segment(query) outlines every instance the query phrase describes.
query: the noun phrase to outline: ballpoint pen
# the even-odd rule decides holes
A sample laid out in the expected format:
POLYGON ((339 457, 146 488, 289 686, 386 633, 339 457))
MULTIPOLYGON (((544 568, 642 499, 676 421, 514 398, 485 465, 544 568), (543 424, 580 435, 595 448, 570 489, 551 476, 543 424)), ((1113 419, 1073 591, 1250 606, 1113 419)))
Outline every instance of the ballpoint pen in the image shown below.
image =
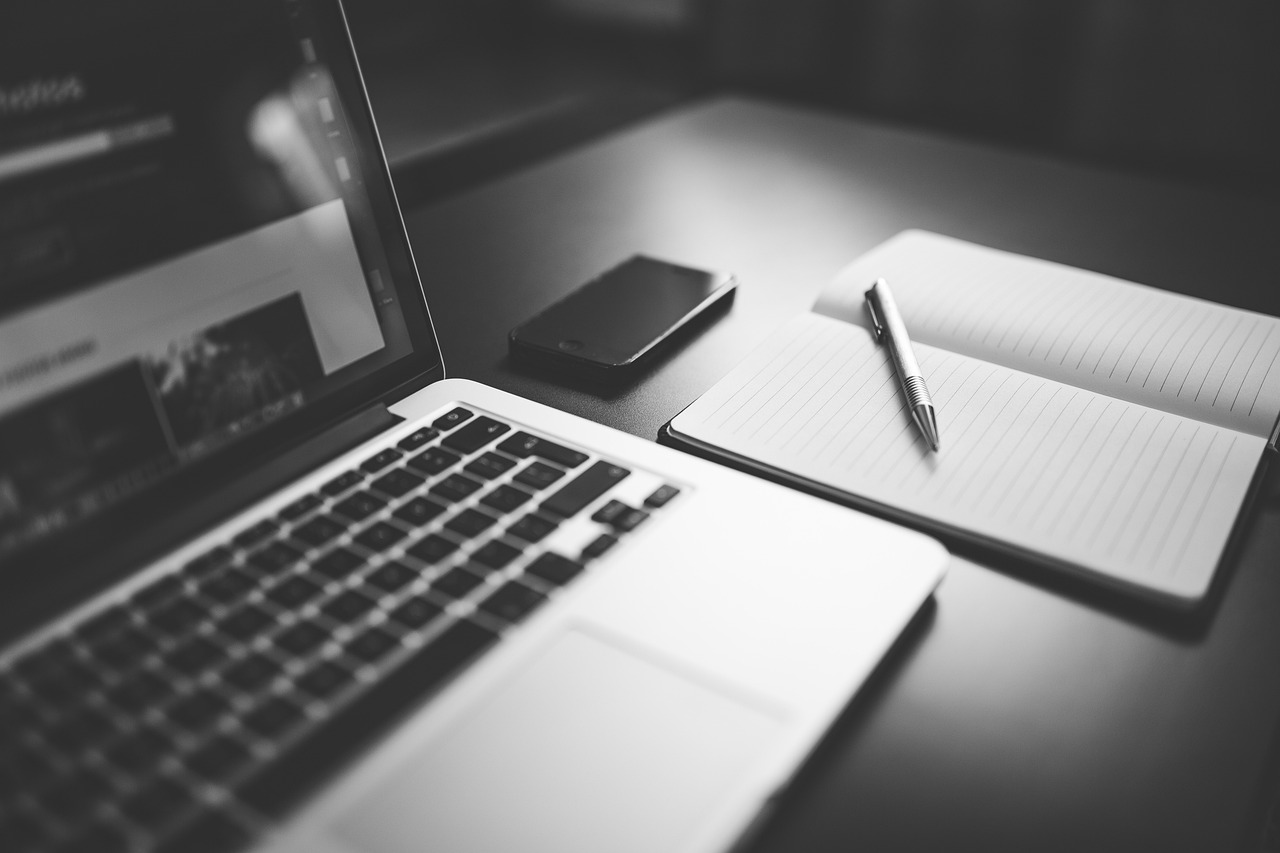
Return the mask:
POLYGON ((932 450, 936 452, 939 448, 939 436, 934 405, 913 352, 907 331, 885 279, 878 279, 866 293, 866 303, 871 316, 876 339, 887 346, 896 372, 899 378, 914 420, 932 450))

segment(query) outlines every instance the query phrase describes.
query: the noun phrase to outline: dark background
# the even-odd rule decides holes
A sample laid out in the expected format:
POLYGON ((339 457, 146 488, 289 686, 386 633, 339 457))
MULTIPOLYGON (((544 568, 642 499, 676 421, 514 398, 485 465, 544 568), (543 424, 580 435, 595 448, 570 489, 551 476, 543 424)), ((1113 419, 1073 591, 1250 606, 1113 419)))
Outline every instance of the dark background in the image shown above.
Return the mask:
POLYGON ((624 0, 347 0, 348 11, 401 190, 412 201, 448 194, 687 98, 726 91, 761 96, 1123 168, 1273 196, 1280 190, 1280 8, 1274 0, 624 0))

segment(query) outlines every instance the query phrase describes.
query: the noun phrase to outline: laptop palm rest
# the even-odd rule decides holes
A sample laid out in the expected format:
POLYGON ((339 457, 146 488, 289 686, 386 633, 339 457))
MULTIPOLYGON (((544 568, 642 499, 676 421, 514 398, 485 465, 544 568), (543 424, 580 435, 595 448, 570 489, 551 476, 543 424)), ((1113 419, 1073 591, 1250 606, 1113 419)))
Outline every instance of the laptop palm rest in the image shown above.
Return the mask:
POLYGON ((714 808, 744 770, 768 748, 782 721, 766 712, 582 630, 569 629, 557 635, 523 671, 413 755, 337 820, 334 830, 348 844, 371 853, 416 853, 428 849, 464 853, 501 850, 555 853, 675 850, 714 808))

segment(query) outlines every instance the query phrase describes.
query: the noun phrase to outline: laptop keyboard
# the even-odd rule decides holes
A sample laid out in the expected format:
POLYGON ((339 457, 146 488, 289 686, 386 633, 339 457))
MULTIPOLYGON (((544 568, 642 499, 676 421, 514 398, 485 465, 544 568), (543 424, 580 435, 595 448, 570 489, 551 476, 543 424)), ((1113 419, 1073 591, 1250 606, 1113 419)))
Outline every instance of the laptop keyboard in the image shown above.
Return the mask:
POLYGON ((391 722, 431 694, 680 493, 674 485, 463 408, 455 409, 207 552, 0 667, 0 849, 7 851, 224 851, 243 847, 267 821, 286 812, 391 722))

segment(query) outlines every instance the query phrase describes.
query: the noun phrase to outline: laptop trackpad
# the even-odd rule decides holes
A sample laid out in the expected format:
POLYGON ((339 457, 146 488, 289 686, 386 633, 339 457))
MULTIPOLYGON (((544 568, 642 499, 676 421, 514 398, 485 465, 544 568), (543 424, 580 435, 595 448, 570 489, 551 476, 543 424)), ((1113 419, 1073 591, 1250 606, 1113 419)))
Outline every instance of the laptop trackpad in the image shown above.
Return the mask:
POLYGON ((711 811, 737 778, 766 749, 781 724, 777 717, 582 630, 568 630, 553 640, 522 672, 413 756, 365 795, 334 827, 343 840, 371 853, 419 853, 423 850, 548 853, 651 851, 676 849, 711 811))

